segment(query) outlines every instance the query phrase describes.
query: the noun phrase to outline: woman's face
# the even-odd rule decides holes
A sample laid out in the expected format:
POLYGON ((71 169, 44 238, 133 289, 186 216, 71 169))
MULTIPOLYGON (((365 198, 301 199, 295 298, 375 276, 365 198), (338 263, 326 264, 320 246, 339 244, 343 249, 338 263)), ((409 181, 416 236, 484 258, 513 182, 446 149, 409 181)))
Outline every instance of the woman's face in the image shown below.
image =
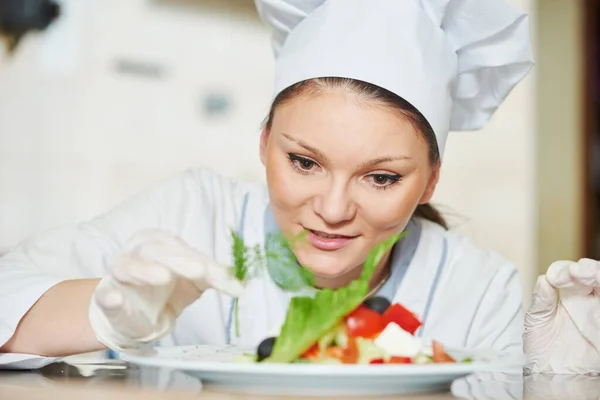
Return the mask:
POLYGON ((418 204, 427 202, 432 195, 438 178, 438 167, 432 168, 429 157, 429 148, 424 138, 402 114, 380 104, 343 89, 325 89, 317 94, 301 95, 278 107, 273 118, 270 131, 263 131, 261 139, 261 159, 266 168, 271 207, 279 227, 285 235, 296 235, 307 230, 306 240, 294 247, 294 252, 300 264, 311 270, 315 274, 318 286, 339 287, 358 277, 370 249, 388 237, 403 230, 418 204))

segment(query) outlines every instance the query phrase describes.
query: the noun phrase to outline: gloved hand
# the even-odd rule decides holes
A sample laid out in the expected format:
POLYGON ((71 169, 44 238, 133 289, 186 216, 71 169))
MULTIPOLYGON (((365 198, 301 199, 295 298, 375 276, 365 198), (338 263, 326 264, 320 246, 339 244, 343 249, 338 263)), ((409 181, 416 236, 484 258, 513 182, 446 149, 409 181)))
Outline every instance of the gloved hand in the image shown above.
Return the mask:
POLYGON ((122 254, 113 262, 109 264, 109 274, 101 280, 92 297, 89 312, 90 322, 98 340, 109 348, 120 351, 137 347, 154 341, 165 335, 172 329, 177 318, 185 308, 199 298, 206 289, 213 288, 237 297, 241 294, 243 287, 229 272, 226 267, 220 265, 207 256, 194 250, 180 239, 167 232, 156 230, 147 230, 134 235, 127 244, 122 254))
POLYGON ((545 275, 539 277, 534 292, 532 304, 525 316, 524 348, 527 359, 525 373, 584 374, 600 374, 600 262, 589 259, 583 259, 578 262, 559 261, 552 264, 545 275))

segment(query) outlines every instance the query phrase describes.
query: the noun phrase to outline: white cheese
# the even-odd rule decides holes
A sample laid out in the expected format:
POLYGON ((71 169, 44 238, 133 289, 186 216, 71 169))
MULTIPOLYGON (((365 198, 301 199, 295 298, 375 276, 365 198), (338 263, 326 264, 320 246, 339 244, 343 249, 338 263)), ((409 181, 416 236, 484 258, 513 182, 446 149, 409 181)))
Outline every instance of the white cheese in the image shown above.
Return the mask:
POLYGON ((422 342, 411 334, 400 327, 394 322, 390 322, 375 340, 375 345, 384 351, 390 356, 413 357, 419 353, 422 347, 422 342))
POLYGON ((283 324, 276 324, 268 331, 267 336, 268 337, 277 337, 279 336, 282 325, 283 324))

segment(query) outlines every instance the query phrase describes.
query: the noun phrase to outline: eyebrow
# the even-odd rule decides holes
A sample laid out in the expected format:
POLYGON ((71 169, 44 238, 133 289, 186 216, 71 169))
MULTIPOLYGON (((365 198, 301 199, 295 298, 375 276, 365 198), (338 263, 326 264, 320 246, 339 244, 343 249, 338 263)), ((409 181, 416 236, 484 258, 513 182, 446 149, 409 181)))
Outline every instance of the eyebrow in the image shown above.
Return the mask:
POLYGON ((287 139, 293 142, 294 142, 305 149, 313 153, 325 161, 328 161, 328 159, 323 152, 307 144, 301 140, 292 137, 285 133, 281 134, 287 139))
MULTIPOLYGON (((373 167, 379 164, 388 162, 397 161, 410 160, 411 158, 407 156, 383 156, 385 157, 380 157, 367 161, 363 162, 359 164, 358 169, 365 169, 373 167)), ((285 133, 281 133, 285 138, 297 144, 307 150, 315 154, 322 159, 326 161, 328 160, 324 153, 317 149, 307 144, 301 140, 295 138, 285 133)))
POLYGON ((359 165, 358 169, 364 169, 371 168, 379 164, 386 163, 386 162, 399 161, 409 160, 412 158, 405 156, 394 156, 396 157, 389 156, 385 156, 387 157, 382 157, 373 159, 365 162, 363 162, 359 165))

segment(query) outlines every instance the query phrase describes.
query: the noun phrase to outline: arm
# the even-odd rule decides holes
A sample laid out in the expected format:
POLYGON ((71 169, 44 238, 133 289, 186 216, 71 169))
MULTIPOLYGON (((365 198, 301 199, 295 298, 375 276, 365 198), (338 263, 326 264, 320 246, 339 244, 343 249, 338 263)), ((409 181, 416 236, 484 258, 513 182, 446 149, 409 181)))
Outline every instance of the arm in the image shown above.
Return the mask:
MULTIPOLYGON (((142 193, 107 213, 80 225, 51 231, 26 241, 13 251, 0 259, 0 348, 2 352, 17 352, 48 355, 66 355, 97 350, 99 345, 90 329, 88 313, 89 301, 98 278, 105 276, 107 265, 115 257, 119 255, 126 242, 138 231, 149 228, 158 228, 183 237, 193 246, 198 245, 199 237, 213 229, 211 224, 215 218, 215 203, 233 202, 235 198, 231 185, 211 172, 203 170, 193 170, 142 193), (198 225, 198 221, 207 220, 206 226, 198 225)), ((0 367, 3 362, 0 351, 0 367)), ((233 207, 223 207, 229 210, 233 207)))
POLYGON ((69 280, 58 283, 46 292, 23 317, 12 337, 4 346, 0 347, 0 353, 13 353, 36 354, 51 357, 59 357, 77 353, 81 353, 99 350, 105 348, 96 339, 89 323, 88 316, 89 301, 95 288, 99 281, 98 279, 83 279, 79 280, 69 280))

